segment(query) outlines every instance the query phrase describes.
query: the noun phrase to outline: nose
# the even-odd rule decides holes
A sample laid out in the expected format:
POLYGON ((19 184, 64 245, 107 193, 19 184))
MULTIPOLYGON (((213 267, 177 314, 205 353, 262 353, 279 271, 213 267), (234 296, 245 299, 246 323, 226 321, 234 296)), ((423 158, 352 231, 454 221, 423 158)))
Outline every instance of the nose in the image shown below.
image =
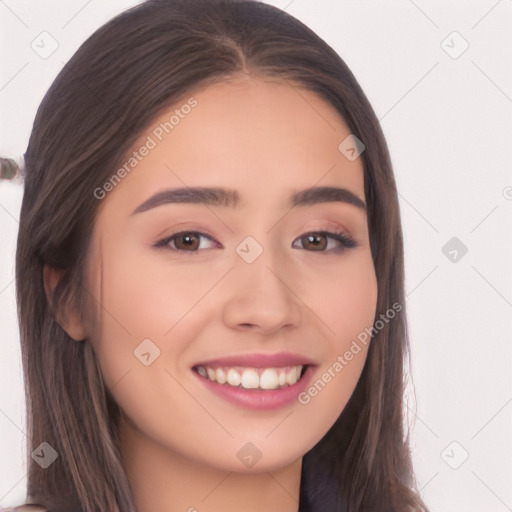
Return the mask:
POLYGON ((234 329, 246 329, 250 328, 263 334, 272 334, 282 329, 290 329, 298 327, 302 321, 302 302, 294 292, 294 283, 290 273, 282 270, 283 265, 276 265, 276 259, 267 257, 269 251, 264 251, 257 260, 249 264, 242 260, 237 261, 235 271, 231 273, 232 289, 227 300, 224 305, 223 318, 226 325, 234 329))

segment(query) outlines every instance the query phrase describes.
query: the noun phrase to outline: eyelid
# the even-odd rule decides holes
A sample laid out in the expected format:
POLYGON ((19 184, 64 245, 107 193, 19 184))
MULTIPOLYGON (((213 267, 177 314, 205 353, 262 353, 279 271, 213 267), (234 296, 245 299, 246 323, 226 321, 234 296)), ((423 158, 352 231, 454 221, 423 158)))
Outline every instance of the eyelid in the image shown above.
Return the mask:
POLYGON ((320 226, 305 230, 302 232, 304 233, 298 236, 304 236, 304 234, 315 232, 329 232, 341 235, 348 239, 352 240, 356 245, 359 245, 359 237, 352 234, 352 230, 348 229, 340 223, 331 221, 323 220, 319 220, 318 223, 320 226))
POLYGON ((321 225, 318 227, 314 227, 311 229, 308 228, 304 233, 317 232, 322 232, 329 231, 333 232, 342 233, 347 237, 351 237, 350 231, 342 225, 338 223, 331 221, 317 221, 321 225))

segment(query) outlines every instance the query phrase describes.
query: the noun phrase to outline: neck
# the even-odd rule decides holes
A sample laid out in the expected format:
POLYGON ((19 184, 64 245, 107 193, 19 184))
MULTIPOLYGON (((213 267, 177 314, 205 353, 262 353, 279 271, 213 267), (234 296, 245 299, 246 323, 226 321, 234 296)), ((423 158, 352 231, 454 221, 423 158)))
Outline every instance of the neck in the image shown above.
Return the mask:
POLYGON ((275 470, 256 473, 238 473, 213 467, 199 461, 193 460, 160 445, 145 435, 129 422, 121 421, 120 430, 121 451, 125 468, 135 503, 138 512, 151 512, 158 510, 169 512, 249 512, 297 512, 299 504, 300 479, 302 462, 301 458, 286 467, 275 470))

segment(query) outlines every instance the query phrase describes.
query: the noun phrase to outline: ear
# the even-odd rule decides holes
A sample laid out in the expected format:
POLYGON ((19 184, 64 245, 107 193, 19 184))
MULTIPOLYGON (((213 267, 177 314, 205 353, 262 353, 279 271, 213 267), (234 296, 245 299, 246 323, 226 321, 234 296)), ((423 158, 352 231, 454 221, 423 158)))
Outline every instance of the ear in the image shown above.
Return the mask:
MULTIPOLYGON (((86 337, 86 332, 79 313, 68 305, 56 305, 56 320, 59 324, 67 333, 71 338, 77 341, 83 341, 86 337)), ((49 303, 52 304, 52 299, 54 291, 61 277, 61 272, 54 268, 46 264, 45 263, 43 270, 43 279, 46 296, 49 303)))

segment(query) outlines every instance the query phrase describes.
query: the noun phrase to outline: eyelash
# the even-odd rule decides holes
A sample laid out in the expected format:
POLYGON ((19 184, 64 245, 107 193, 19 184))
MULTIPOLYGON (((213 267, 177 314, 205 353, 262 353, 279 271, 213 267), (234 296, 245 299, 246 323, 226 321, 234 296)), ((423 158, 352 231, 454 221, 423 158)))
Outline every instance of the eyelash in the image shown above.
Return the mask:
MULTIPOLYGON (((297 238, 296 241, 309 235, 319 235, 336 240, 342 245, 337 248, 328 250, 310 251, 308 252, 332 253, 330 252, 338 253, 343 252, 347 249, 356 248, 358 245, 352 237, 341 231, 335 230, 333 231, 321 230, 307 232, 297 238)), ((191 234, 198 235, 206 238, 211 241, 215 241, 212 237, 202 232, 191 230, 184 230, 165 237, 154 244, 154 248, 166 249, 180 253, 185 253, 189 255, 198 254, 202 250, 186 250, 169 247, 169 243, 180 235, 191 234)), ((302 249, 307 251, 309 249, 302 249)))

